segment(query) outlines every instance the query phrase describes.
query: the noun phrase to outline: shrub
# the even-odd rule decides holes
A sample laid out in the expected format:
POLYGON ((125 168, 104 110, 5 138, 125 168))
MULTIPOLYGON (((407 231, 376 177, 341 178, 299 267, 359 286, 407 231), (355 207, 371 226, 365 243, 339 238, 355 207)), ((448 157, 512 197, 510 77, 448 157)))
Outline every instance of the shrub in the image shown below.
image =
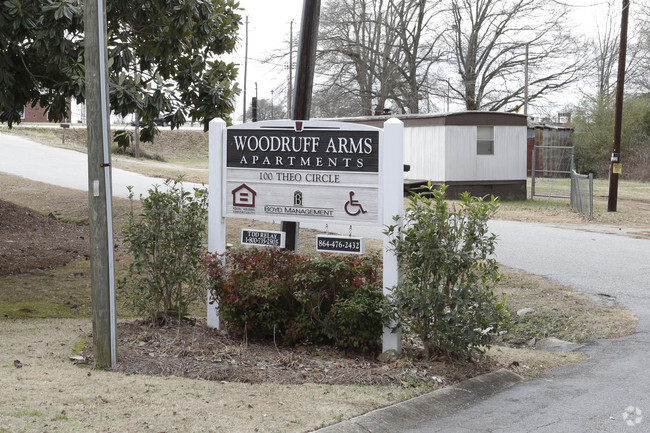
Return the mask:
POLYGON ((509 316, 502 301, 498 301, 492 290, 499 277, 496 261, 492 257, 496 241, 495 235, 488 233, 487 220, 498 210, 498 202, 493 196, 490 201, 474 198, 467 193, 463 193, 457 210, 450 208, 450 204, 445 201, 445 187, 435 190, 429 184, 427 192, 413 195, 403 217, 403 226, 395 225, 389 226, 385 232, 391 237, 390 246, 397 256, 403 279, 393 290, 390 300, 390 313, 393 320, 407 332, 416 335, 423 343, 426 357, 439 356, 461 359, 483 353, 483 349, 499 331, 509 326, 509 316))
MULTIPOLYGON (((201 265, 205 249, 203 243, 206 229, 207 209, 207 189, 194 189, 194 194, 182 189, 181 178, 165 180, 166 192, 155 186, 145 198, 141 196, 142 212, 137 218, 131 211, 124 235, 124 240, 128 250, 134 257, 126 276, 119 281, 119 288, 125 295, 127 308, 162 324, 169 315, 182 316, 186 314, 188 305, 202 298, 205 293, 205 280, 201 265)), ((131 190, 129 198, 133 201, 133 194, 131 190)))
POLYGON ((323 255, 312 259, 286 251, 250 248, 227 251, 225 270, 220 256, 212 254, 207 256, 205 262, 213 296, 218 302, 220 315, 232 331, 245 334, 250 338, 273 338, 278 335, 284 344, 293 344, 309 341, 315 343, 333 343, 341 347, 368 350, 375 348, 382 333, 382 287, 378 275, 381 260, 376 254, 358 257, 350 256, 323 255))

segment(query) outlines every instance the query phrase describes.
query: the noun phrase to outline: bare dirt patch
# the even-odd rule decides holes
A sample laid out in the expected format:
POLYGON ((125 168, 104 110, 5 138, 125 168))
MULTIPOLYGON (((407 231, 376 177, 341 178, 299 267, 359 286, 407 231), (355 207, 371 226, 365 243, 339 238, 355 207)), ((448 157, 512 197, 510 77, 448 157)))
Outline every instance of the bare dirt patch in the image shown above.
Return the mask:
POLYGON ((9 275, 43 271, 55 268, 76 260, 88 257, 89 251, 88 227, 59 221, 54 213, 45 216, 31 209, 0 200, 0 277, 9 275))

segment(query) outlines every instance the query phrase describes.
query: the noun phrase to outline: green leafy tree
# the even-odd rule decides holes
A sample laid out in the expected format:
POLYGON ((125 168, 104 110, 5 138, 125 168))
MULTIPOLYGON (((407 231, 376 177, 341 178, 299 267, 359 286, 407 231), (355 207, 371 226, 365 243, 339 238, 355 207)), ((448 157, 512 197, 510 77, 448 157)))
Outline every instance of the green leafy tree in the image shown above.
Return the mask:
MULTIPOLYGON (((158 323, 164 323, 169 316, 184 316, 190 303, 203 297, 207 286, 201 266, 205 250, 204 243, 207 219, 207 189, 195 189, 193 193, 183 190, 180 178, 173 180, 169 179, 165 181, 166 190, 160 190, 157 186, 149 190, 148 196, 140 198, 142 205, 142 211, 138 218, 131 212, 128 225, 124 231, 124 241, 133 260, 129 266, 127 275, 119 281, 119 289, 124 292, 129 307, 138 314, 145 316, 158 323)), ((133 192, 129 197, 133 200, 133 192)))
POLYGON ((419 338, 423 344, 426 357, 440 356, 463 360, 483 351, 500 331, 509 327, 510 319, 503 300, 499 301, 493 293, 493 287, 500 277, 494 255, 496 236, 488 232, 487 221, 498 210, 498 201, 493 197, 488 201, 472 197, 467 193, 462 193, 460 202, 453 205, 444 200, 446 187, 434 190, 429 183, 429 191, 411 196, 402 221, 403 225, 392 225, 387 228, 391 247, 397 256, 403 279, 394 289, 390 298, 392 319, 407 332, 419 338))
MULTIPOLYGON (((124 116, 134 113, 143 123, 141 140, 151 142, 156 131, 153 119, 163 115, 174 129, 188 120, 203 122, 206 129, 210 120, 217 117, 227 118, 234 109, 233 100, 239 90, 234 82, 237 72, 236 65, 219 60, 218 56, 233 51, 241 18, 237 13, 239 5, 235 0, 179 1, 165 0, 108 0, 107 7, 110 90, 110 106, 114 113, 124 116)), ((27 104, 39 104, 48 110, 48 120, 61 122, 68 110, 66 99, 72 97, 82 103, 85 97, 83 2, 79 0, 8 0, 0 2, 0 122, 20 123, 20 115, 27 104)), ((120 141, 129 138, 123 134, 120 141)))
MULTIPOLYGON (((600 177, 607 177, 609 171, 614 125, 614 94, 603 94, 593 97, 585 96, 574 112, 573 120, 574 132, 575 159, 576 169, 582 173, 591 172, 600 177)), ((650 98, 642 96, 636 96, 628 95, 625 99, 623 107, 621 147, 622 151, 622 162, 624 162, 624 175, 643 172, 643 167, 647 165, 647 155, 650 150, 650 98), (629 158, 630 154, 638 156, 635 158, 629 158), (638 158, 645 154, 646 159, 638 158)))

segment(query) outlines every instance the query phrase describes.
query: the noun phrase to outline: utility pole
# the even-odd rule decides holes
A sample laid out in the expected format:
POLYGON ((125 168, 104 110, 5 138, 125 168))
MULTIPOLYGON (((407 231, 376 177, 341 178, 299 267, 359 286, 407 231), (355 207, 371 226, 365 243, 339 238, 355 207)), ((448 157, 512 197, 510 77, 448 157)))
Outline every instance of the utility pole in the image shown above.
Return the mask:
POLYGON ((114 273, 111 178, 108 82, 108 63, 105 0, 85 1, 85 51, 88 151, 88 159, 90 247, 94 353, 96 366, 100 368, 111 368, 116 366, 115 282, 114 273))
POLYGON ((524 73, 525 77, 524 90, 524 115, 528 116, 528 101, 529 73, 528 69, 529 57, 529 43, 526 43, 525 52, 525 60, 524 73))
MULTIPOLYGON (((320 12, 320 0, 304 0, 300 38, 298 52, 297 73, 294 87, 295 91, 293 97, 292 115, 292 120, 309 120, 311 104, 318 32, 320 12)), ((298 222, 282 221, 282 229, 286 234, 285 249, 296 251, 298 244, 298 222)))
POLYGON ((626 59, 628 18, 629 8, 629 0, 623 0, 623 6, 621 20, 620 47, 619 52, 617 80, 615 110, 614 134, 611 159, 610 160, 609 194, 608 199, 608 211, 614 213, 617 209, 618 181, 621 170, 620 154, 622 121, 622 113, 624 94, 624 86, 626 59))
POLYGON ((293 95, 292 88, 293 84, 292 80, 293 80, 292 74, 293 68, 293 20, 291 20, 290 25, 290 37, 289 44, 290 42, 289 59, 289 74, 288 83, 287 114, 289 116, 291 116, 292 110, 292 101, 293 95))
POLYGON ((246 123, 247 99, 246 100, 247 72, 248 48, 248 16, 246 16, 245 27, 245 53, 244 72, 243 95, 243 123, 246 123))
POLYGON ((298 50, 297 69, 295 84, 294 86, 295 90, 293 97, 292 120, 309 120, 311 104, 315 63, 318 34, 320 11, 320 0, 304 0, 301 30, 298 50))

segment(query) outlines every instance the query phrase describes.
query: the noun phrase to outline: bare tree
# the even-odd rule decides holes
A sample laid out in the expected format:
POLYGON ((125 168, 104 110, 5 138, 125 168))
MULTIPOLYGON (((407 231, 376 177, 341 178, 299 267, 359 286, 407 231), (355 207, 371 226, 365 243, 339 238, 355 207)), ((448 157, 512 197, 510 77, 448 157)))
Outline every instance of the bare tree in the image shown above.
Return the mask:
POLYGON ((434 33, 431 23, 440 10, 440 2, 435 2, 424 0, 391 0, 393 21, 387 22, 387 30, 397 35, 397 46, 395 52, 396 61, 395 66, 399 74, 399 90, 391 95, 403 112, 416 113, 420 112, 419 106, 421 101, 428 98, 430 69, 443 57, 438 42, 442 36, 442 32, 434 33))
POLYGON ((611 2, 608 6, 607 18, 604 27, 598 25, 596 39, 594 43, 597 89, 598 95, 609 95, 615 88, 616 67, 618 62, 619 42, 619 37, 617 27, 614 22, 611 2))
POLYGON ((446 39, 449 49, 449 63, 457 72, 457 77, 445 73, 442 79, 447 85, 452 97, 463 101, 468 110, 498 110, 522 103, 525 88, 524 71, 527 50, 529 77, 528 101, 533 101, 553 91, 560 90, 581 79, 586 63, 583 54, 585 48, 571 37, 565 29, 564 19, 566 12, 562 3, 543 0, 450 0, 449 20, 450 26, 446 39))
POLYGON ((434 43, 425 43, 424 37, 429 38, 430 24, 438 3, 424 0, 330 0, 322 12, 319 42, 319 72, 324 76, 322 89, 340 89, 333 93, 352 95, 360 102, 359 114, 369 115, 382 111, 390 100, 403 112, 418 113, 420 100, 425 98, 423 86, 432 63, 437 60, 434 43))
MULTIPOLYGON (((597 34, 593 43, 594 55, 594 63, 596 78, 596 89, 598 97, 611 95, 615 90, 620 40, 619 36, 620 28, 620 10, 615 9, 620 3, 610 0, 604 24, 597 24, 597 34)), ((627 88, 631 90, 643 90, 648 73, 647 64, 650 52, 650 45, 644 45, 644 38, 648 38, 646 25, 643 10, 637 11, 636 25, 629 34, 627 43, 626 68, 625 80, 627 88)))
POLYGON ((646 4, 639 4, 640 8, 635 15, 637 17, 636 22, 638 30, 638 44, 639 48, 638 63, 638 72, 633 81, 638 90, 647 94, 650 94, 650 5, 646 4))
POLYGON ((323 86, 314 92, 312 99, 312 108, 311 110, 313 118, 334 118, 358 116, 361 104, 358 96, 353 92, 349 92, 341 87, 335 86, 323 86))
POLYGON ((321 15, 321 27, 319 33, 319 65, 317 69, 325 78, 323 87, 333 89, 338 88, 347 90, 343 93, 353 93, 358 99, 360 106, 359 115, 373 115, 373 99, 385 93, 377 84, 377 77, 383 77, 392 73, 380 70, 380 49, 383 35, 381 23, 384 4, 383 0, 335 0, 327 3, 321 15))

